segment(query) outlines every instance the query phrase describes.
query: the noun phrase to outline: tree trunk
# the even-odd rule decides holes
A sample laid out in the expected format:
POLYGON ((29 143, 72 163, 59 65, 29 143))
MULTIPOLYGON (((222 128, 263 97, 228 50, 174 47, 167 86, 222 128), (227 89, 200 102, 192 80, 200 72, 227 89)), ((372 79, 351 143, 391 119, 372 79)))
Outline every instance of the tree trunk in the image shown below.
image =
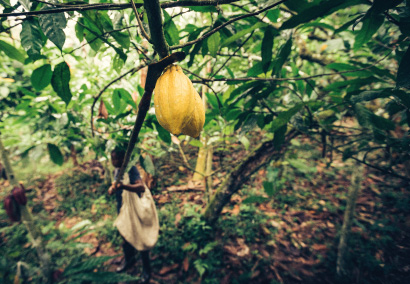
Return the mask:
POLYGON ((299 134, 293 130, 287 134, 285 141, 279 148, 275 148, 273 140, 262 143, 240 164, 230 173, 227 176, 221 185, 220 185, 215 194, 206 208, 203 215, 207 222, 212 225, 216 222, 223 208, 230 200, 233 194, 237 192, 242 186, 251 176, 254 173, 263 166, 267 164, 271 161, 280 159, 284 154, 289 143, 292 139, 299 134))
POLYGON ((363 166, 357 165, 357 169, 355 168, 352 175, 351 185, 348 193, 346 207, 344 215, 344 219, 343 224, 340 235, 339 245, 338 246, 337 265, 336 269, 339 276, 342 276, 346 274, 345 265, 346 267, 345 259, 348 248, 347 245, 347 241, 351 226, 354 219, 354 215, 356 204, 357 199, 361 186, 362 177, 363 173, 363 166))

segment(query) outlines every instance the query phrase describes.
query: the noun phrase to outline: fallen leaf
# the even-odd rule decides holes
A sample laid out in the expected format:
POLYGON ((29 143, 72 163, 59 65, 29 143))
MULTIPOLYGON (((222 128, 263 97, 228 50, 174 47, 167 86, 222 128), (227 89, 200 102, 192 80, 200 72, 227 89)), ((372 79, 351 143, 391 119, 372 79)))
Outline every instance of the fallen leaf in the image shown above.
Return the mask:
POLYGON ((181 214, 179 213, 178 212, 175 216, 175 222, 174 223, 177 228, 179 221, 180 223, 181 218, 181 214))
POLYGON ((170 266, 163 267, 159 272, 160 275, 162 275, 166 274, 175 269, 180 265, 176 263, 170 266))
POLYGON ((236 216, 237 215, 240 213, 240 209, 238 204, 235 204, 233 210, 232 209, 232 214, 236 216))
POLYGON ((182 267, 185 272, 187 272, 189 268, 189 260, 188 256, 186 257, 185 257, 184 261, 183 259, 182 267))
POLYGON ((326 250, 327 248, 327 246, 323 244, 313 244, 312 247, 314 250, 326 250))

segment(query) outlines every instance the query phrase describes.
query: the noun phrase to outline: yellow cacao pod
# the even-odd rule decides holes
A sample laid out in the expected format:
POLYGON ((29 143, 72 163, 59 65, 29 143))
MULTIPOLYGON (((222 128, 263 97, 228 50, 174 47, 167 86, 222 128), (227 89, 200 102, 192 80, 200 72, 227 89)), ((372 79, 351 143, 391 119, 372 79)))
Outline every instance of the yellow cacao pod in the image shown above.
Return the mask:
POLYGON ((155 112, 157 119, 161 126, 174 135, 179 135, 184 127, 190 122, 193 117, 193 114, 195 106, 195 90, 190 80, 182 71, 181 67, 176 65, 171 65, 165 69, 164 73, 158 78, 154 91, 154 100, 155 112))
POLYGON ((194 111, 192 117, 192 118, 185 126, 182 130, 182 134, 188 135, 194 138, 198 137, 200 133, 203 128, 205 121, 205 111, 203 103, 201 98, 195 89, 194 88, 195 106, 194 111))

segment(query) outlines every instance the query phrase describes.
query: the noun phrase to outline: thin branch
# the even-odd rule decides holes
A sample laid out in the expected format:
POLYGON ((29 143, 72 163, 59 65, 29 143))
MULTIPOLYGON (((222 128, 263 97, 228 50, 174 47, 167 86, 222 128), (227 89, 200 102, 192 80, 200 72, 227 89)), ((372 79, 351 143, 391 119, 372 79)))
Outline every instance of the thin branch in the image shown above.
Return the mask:
MULTIPOLYGON (((0 17, 30 16, 45 14, 52 14, 66 12, 74 11, 99 10, 122 10, 132 8, 131 4, 104 3, 102 4, 95 4, 73 5, 66 5, 67 8, 62 8, 45 10, 25 12, 5 13, 1 13, 0 17)), ((190 6, 216 6, 241 1, 239 0, 183 0, 181 1, 164 2, 160 4, 161 8, 185 7, 190 6)), ((140 7, 143 5, 140 3, 136 3, 136 7, 140 7)), ((49 5, 55 5, 54 3, 49 5)))
POLYGON ((146 32, 141 21, 140 16, 135 5, 134 0, 130 0, 130 1, 132 5, 133 10, 136 16, 138 24, 140 28, 142 36, 149 42, 151 42, 151 40, 149 36, 146 32))
POLYGON ((192 45, 205 39, 223 28, 228 25, 242 19, 258 15, 281 4, 287 1, 288 0, 281 0, 273 4, 268 6, 258 11, 244 15, 239 16, 232 19, 221 25, 206 33, 197 39, 183 44, 172 46, 171 45, 170 50, 178 49, 181 48, 192 45))
POLYGON ((94 121, 93 123, 94 115, 94 109, 95 105, 104 92, 108 89, 111 85, 120 80, 129 74, 133 74, 141 69, 146 66, 147 66, 147 64, 143 64, 141 65, 133 68, 116 78, 107 84, 94 98, 93 105, 92 103, 91 110, 91 128, 93 138, 94 136, 94 121))
POLYGON ((6 28, 2 30, 0 30, 0 33, 9 31, 10 30, 13 28, 22 24, 22 22, 20 22, 12 26, 6 28))
POLYGON ((228 62, 246 43, 253 35, 255 31, 252 31, 252 32, 245 41, 244 40, 241 44, 234 52, 223 64, 214 74, 209 77, 215 77, 218 73, 228 62))

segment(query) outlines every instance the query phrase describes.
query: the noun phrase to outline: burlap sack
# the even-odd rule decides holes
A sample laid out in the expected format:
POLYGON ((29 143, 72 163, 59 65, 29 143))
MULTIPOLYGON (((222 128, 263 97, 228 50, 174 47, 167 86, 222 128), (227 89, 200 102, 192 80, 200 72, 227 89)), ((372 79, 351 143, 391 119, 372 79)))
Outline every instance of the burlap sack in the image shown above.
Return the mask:
POLYGON ((145 185, 145 192, 139 195, 135 193, 124 190, 122 194, 122 198, 123 200, 120 212, 114 224, 125 239, 139 251, 143 251, 152 249, 158 240, 159 226, 158 218, 154 201, 149 188, 145 185))

